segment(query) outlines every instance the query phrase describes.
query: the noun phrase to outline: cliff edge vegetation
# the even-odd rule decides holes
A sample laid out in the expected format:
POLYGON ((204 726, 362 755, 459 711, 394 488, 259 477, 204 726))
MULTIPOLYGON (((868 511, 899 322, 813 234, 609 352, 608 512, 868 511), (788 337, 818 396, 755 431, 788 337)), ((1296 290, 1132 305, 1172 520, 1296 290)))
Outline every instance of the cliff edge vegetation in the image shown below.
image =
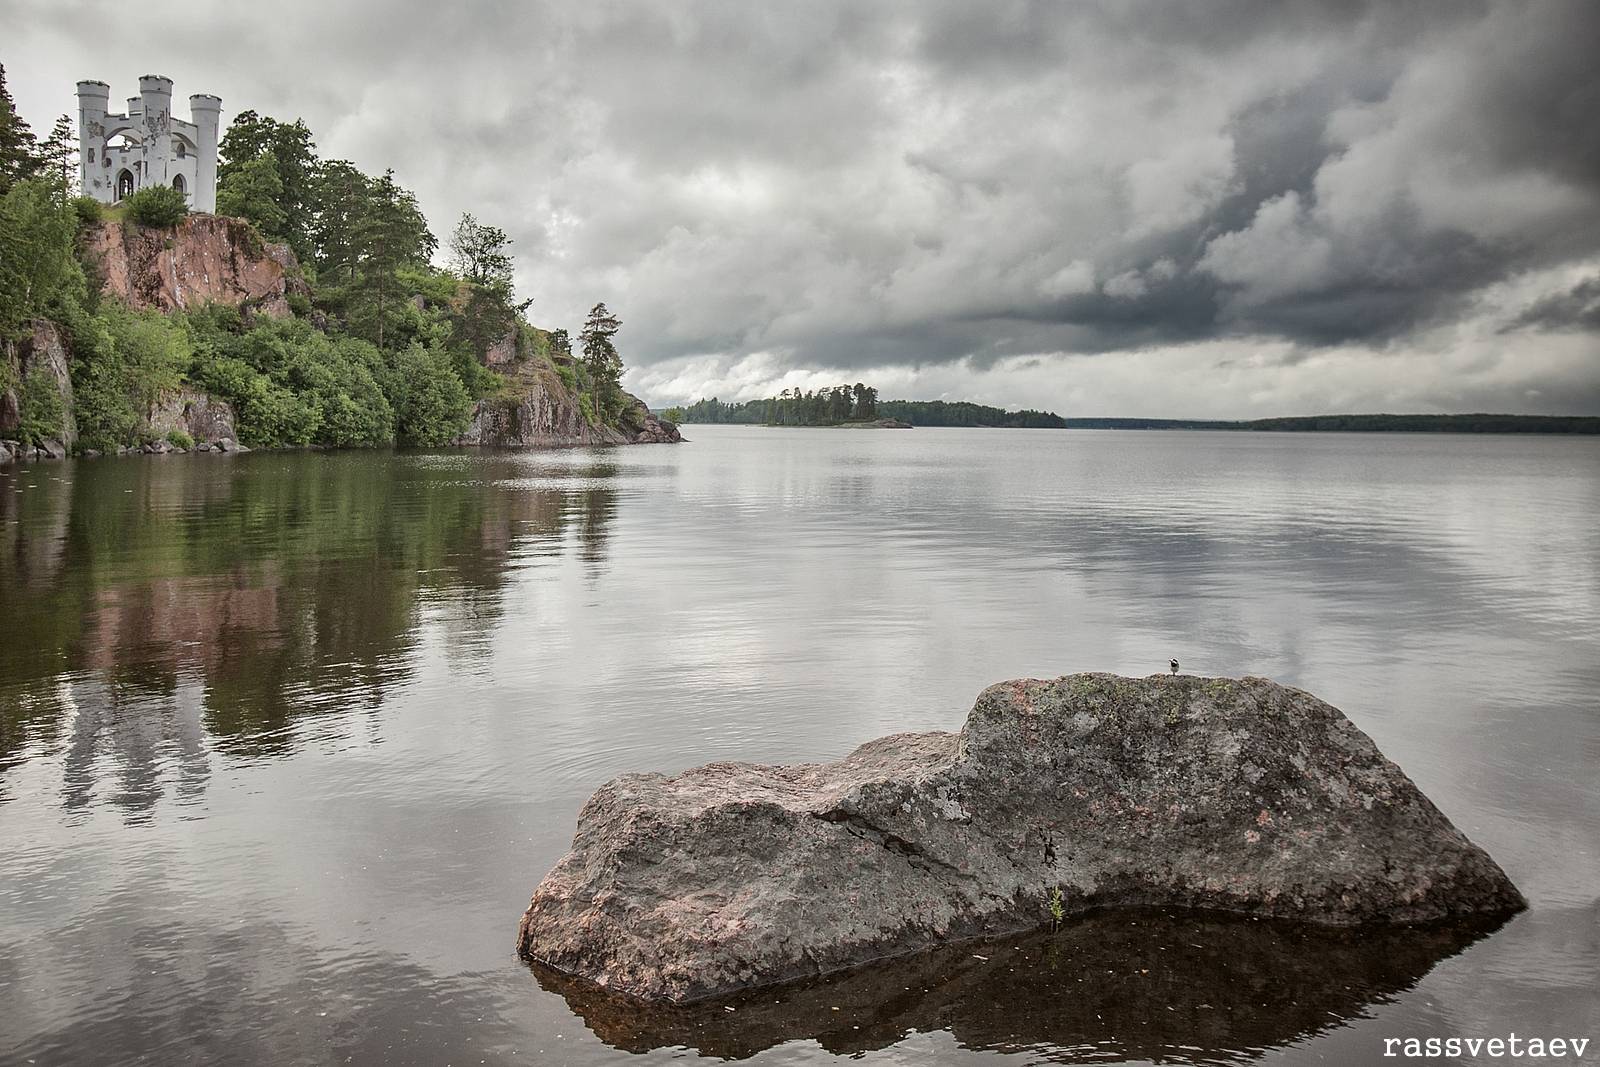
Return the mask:
POLYGON ((38 146, 10 104, 0 67, 0 436, 42 453, 122 450, 168 436, 178 445, 201 425, 255 447, 478 444, 587 444, 678 440, 677 431, 620 388, 619 318, 598 302, 577 335, 532 326, 512 280, 511 240, 504 231, 465 213, 442 250, 416 200, 389 172, 369 176, 347 161, 319 159, 309 128, 246 111, 236 117, 221 143, 217 216, 190 214, 177 190, 147 187, 111 208, 74 194, 72 148, 38 146), (175 408, 206 413, 203 424, 165 429, 175 408))

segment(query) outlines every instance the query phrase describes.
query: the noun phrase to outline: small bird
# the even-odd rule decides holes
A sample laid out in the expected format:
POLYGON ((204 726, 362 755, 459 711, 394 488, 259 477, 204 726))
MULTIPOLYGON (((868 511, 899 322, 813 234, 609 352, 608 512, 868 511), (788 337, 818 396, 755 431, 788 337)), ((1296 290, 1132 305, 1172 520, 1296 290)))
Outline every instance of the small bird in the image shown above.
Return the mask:
POLYGON ((1170 659, 1170 668, 1173 675, 1177 674, 1180 666, 1179 662, 1176 658, 1170 659))

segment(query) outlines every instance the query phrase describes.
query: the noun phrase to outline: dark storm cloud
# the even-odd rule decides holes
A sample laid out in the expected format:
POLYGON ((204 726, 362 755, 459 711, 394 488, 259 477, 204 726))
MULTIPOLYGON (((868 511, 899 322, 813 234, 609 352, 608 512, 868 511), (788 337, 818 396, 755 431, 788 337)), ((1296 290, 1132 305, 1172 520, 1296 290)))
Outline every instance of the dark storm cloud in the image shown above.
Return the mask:
MULTIPOLYGON (((488 2, 457 6, 410 0, 206 6, 156 0, 138 21, 103 1, 0 0, 5 23, 25 30, 3 58, 39 122, 70 106, 70 81, 95 75, 126 84, 146 66, 180 77, 180 91, 221 91, 227 108, 306 117, 326 155, 349 157, 370 171, 393 165, 443 233, 464 208, 509 230, 517 240, 520 284, 540 321, 572 327, 597 298, 621 311, 635 367, 765 354, 761 368, 996 367, 1013 357, 1047 353, 1113 353, 1226 339, 1318 351, 1356 343, 1412 360, 1417 383, 1439 373, 1420 338, 1491 313, 1520 328, 1558 315, 1573 272, 1591 272, 1600 246, 1600 6, 1588 0, 1090 2, 718 3, 683 5, 488 2), (1543 271, 1558 288, 1519 290, 1522 307, 1485 311, 1498 287, 1543 271), (112 71, 98 43, 114 21, 120 44, 112 71)), ((1564 347, 1568 377, 1594 367, 1564 347)), ((1547 360, 1529 386, 1553 389, 1547 360)), ((1581 308, 1564 328, 1594 330, 1581 308)), ((1276 366, 1316 361, 1276 352, 1276 366)))
POLYGON ((1560 292, 1541 298, 1528 308, 1507 328, 1507 332, 1519 327, 1530 327, 1542 329, 1574 329, 1600 332, 1600 275, 1583 280, 1565 292, 1560 292))

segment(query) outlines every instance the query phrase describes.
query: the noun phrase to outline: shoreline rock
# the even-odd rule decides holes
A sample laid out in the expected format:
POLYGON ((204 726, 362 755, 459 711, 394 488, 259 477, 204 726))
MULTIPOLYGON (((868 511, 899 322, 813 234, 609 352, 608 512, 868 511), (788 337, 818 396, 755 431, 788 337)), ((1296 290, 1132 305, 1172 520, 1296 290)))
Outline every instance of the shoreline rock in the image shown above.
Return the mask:
POLYGON ((1264 680, 1082 674, 1047 681, 1013 680, 984 690, 960 733, 903 734, 871 741, 836 763, 786 766, 717 762, 676 775, 628 774, 602 786, 580 812, 572 849, 539 884, 519 927, 518 953, 551 969, 644 1001, 680 1003, 821 975, 971 937, 1008 935, 1106 906, 1201 908, 1339 926, 1412 923, 1509 914, 1527 906, 1513 884, 1339 711, 1309 694, 1264 680))

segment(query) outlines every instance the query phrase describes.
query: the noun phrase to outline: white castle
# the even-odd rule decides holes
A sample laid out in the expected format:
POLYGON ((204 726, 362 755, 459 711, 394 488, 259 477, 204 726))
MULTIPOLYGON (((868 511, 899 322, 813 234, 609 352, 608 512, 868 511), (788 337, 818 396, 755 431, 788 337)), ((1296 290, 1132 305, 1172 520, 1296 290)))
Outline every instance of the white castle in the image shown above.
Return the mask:
POLYGON ((215 211, 218 138, 221 98, 206 93, 189 96, 192 122, 174 118, 171 112, 172 80, 160 75, 147 75, 139 79, 140 95, 128 99, 126 113, 108 113, 110 86, 100 81, 78 81, 81 188, 84 194, 108 204, 116 203, 142 187, 168 184, 186 195, 192 211, 211 212, 215 211))

